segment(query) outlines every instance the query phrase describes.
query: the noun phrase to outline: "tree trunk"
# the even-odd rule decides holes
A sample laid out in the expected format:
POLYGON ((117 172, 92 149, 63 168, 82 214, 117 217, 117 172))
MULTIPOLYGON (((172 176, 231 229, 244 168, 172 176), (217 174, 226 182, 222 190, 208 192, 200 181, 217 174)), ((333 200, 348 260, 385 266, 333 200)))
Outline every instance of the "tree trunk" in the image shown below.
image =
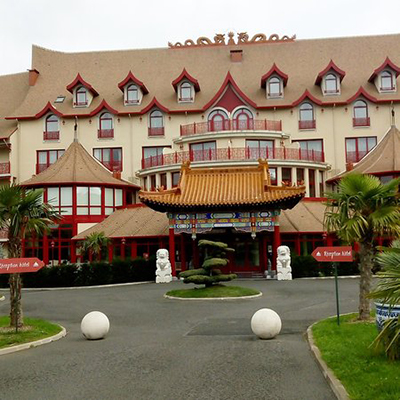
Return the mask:
POLYGON ((10 326, 17 329, 23 326, 23 316, 21 298, 22 281, 19 272, 14 274, 10 274, 9 282, 10 286, 10 326))
POLYGON ((359 302, 359 320, 368 320, 370 317, 370 300, 366 296, 370 293, 372 284, 372 272, 374 253, 373 248, 373 244, 369 242, 361 242, 360 245, 360 262, 359 266, 360 272, 360 279, 359 302))

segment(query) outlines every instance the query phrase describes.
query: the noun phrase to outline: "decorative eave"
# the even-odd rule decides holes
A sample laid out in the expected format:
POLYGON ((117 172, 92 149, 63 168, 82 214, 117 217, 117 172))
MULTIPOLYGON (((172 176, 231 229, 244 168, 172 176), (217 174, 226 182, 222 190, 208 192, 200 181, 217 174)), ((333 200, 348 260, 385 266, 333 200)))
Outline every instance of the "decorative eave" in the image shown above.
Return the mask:
POLYGON ((169 109, 161 104, 156 98, 157 97, 153 97, 153 98, 149 104, 138 113, 143 114, 144 114, 151 110, 153 108, 157 108, 166 113, 169 113, 169 109))
POLYGON ((90 90, 92 94, 94 97, 98 96, 98 92, 87 82, 81 77, 80 73, 78 73, 76 77, 70 84, 66 86, 66 89, 71 93, 73 93, 73 89, 79 84, 85 87, 89 90, 90 90))
POLYGON ((192 83, 196 92, 200 91, 200 86, 197 80, 187 72, 185 68, 184 68, 180 75, 174 80, 172 81, 172 85, 174 88, 174 89, 176 93, 178 89, 178 85, 183 79, 187 80, 192 83))
POLYGON ((320 85, 321 82, 323 78, 329 71, 334 71, 338 76, 339 74, 340 82, 341 82, 346 74, 346 72, 338 67, 337 66, 333 61, 334 60, 330 60, 330 61, 326 68, 320 72, 319 73, 317 76, 315 83, 315 85, 320 85))
POLYGON ((378 99, 371 95, 361 86, 360 87, 356 93, 348 99, 347 99, 346 103, 349 104, 356 100, 357 98, 362 97, 363 97, 371 102, 376 103, 378 102, 378 99))
POLYGON ((203 106, 202 111, 206 111, 208 109, 217 101, 224 91, 228 84, 231 84, 234 89, 239 96, 247 103, 252 106, 252 107, 257 108, 257 104, 248 97, 239 87, 236 83, 229 71, 228 72, 225 79, 220 88, 210 101, 203 106))
POLYGON ((305 100, 307 99, 312 102, 320 106, 324 105, 323 104, 323 102, 315 97, 306 89, 302 95, 290 105, 293 107, 297 106, 305 100))
POLYGON ((125 79, 118 84, 118 88, 122 91, 123 91, 125 86, 129 83, 131 82, 137 85, 141 90, 143 94, 147 94, 149 93, 148 90, 144 84, 144 83, 134 76, 134 75, 130 70, 129 72, 125 79))
POLYGON ((92 117, 96 115, 104 109, 105 109, 109 112, 114 115, 118 115, 119 111, 115 109, 109 105, 105 99, 103 99, 101 103, 92 111, 90 112, 89 116, 92 117))
POLYGON ((262 76, 261 81, 261 87, 264 88, 266 87, 266 83, 270 76, 274 74, 278 75, 282 80, 283 82, 283 86, 285 87, 287 83, 288 79, 288 75, 283 72, 279 69, 275 63, 274 63, 270 70, 265 74, 262 76))
POLYGON ((376 69, 374 71, 368 80, 368 81, 372 83, 375 80, 376 76, 386 68, 388 68, 388 67, 395 72, 396 76, 397 77, 400 73, 400 68, 389 59, 389 57, 387 57, 383 63, 376 69))

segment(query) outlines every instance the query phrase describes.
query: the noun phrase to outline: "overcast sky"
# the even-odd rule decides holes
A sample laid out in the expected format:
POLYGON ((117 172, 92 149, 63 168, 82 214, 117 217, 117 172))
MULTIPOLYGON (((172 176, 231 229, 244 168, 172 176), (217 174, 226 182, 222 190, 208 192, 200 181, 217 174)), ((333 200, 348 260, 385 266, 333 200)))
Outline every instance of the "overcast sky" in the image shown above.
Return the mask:
POLYGON ((69 52, 116 49, 166 47, 168 42, 184 41, 190 38, 195 40, 200 36, 214 37, 215 33, 246 32, 251 36, 256 33, 287 35, 296 34, 298 39, 399 33, 400 0, 387 0, 379 2, 372 0, 272 0, 239 1, 213 0, 194 1, 188 0, 150 0, 146 1, 130 0, 0 0, 0 10, 2 17, 0 28, 0 44, 1 52, 0 75, 24 71, 31 67, 31 45, 36 44, 50 49, 69 52))

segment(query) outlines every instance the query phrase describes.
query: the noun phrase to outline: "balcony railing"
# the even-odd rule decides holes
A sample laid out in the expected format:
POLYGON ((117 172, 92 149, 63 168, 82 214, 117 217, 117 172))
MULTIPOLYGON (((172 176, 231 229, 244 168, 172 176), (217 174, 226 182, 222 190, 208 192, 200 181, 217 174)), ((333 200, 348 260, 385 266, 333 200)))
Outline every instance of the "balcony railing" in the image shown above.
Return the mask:
POLYGON ((164 127, 148 127, 148 135, 149 137, 160 136, 164 136, 164 127))
POLYGON ((0 163, 0 175, 6 174, 10 174, 10 162, 2 162, 4 163, 0 163))
POLYGON ((228 131, 241 131, 245 130, 258 131, 275 131, 282 132, 282 121, 260 120, 248 119, 250 120, 235 120, 213 121, 194 123, 180 126, 180 132, 181 136, 186 136, 198 134, 204 134, 213 132, 228 131))
POLYGON ((365 151, 355 151, 349 152, 351 151, 346 152, 346 162, 349 163, 356 163, 360 161, 364 156, 368 154, 368 151, 364 150, 365 151))
POLYGON ((122 170, 122 161, 100 161, 106 168, 113 172, 121 172, 122 170))
POLYGON ((98 132, 98 137, 99 139, 103 139, 114 138, 114 129, 99 129, 98 132))
POLYGON ((262 149, 246 147, 247 148, 226 148, 178 152, 150 157, 142 159, 142 169, 166 165, 179 164, 188 161, 224 161, 235 160, 239 161, 244 160, 257 160, 260 158, 271 160, 300 160, 316 162, 324 162, 324 152, 320 151, 296 149, 280 147, 274 148, 264 148, 262 149))
POLYGON ((353 118, 353 126, 355 127, 366 126, 370 126, 370 119, 369 117, 366 117, 362 118, 353 118))
POLYGON ((316 127, 316 120, 303 120, 305 121, 299 120, 299 129, 315 129, 316 127))
POLYGON ((43 140, 46 141, 59 140, 60 138, 59 131, 44 131, 43 134, 43 140))

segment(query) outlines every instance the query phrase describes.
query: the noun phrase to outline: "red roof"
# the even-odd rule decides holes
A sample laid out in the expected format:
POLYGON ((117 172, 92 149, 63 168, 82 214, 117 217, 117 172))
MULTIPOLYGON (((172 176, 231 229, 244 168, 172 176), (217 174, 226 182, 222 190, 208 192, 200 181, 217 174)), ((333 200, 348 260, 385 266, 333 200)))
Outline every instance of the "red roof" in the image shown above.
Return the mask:
POLYGON ((78 73, 76 77, 73 82, 72 82, 65 88, 71 93, 73 93, 73 89, 78 85, 82 85, 92 92, 93 96, 97 96, 98 94, 98 92, 88 83, 83 79, 79 73, 78 73))
POLYGON ((303 102, 303 101, 307 99, 316 104, 321 106, 322 105, 323 105, 322 101, 321 101, 315 97, 307 90, 305 90, 305 91, 297 100, 292 103, 292 106, 296 106, 303 102))
POLYGON ((135 77, 131 71, 129 71, 129 72, 125 79, 118 84, 119 89, 122 91, 123 91, 125 85, 131 82, 135 83, 138 87, 139 86, 143 93, 143 94, 147 94, 148 92, 148 90, 142 81, 135 77))
POLYGON ((368 100, 374 103, 378 102, 378 101, 375 97, 371 95, 361 86, 357 92, 345 102, 349 103, 348 104, 352 102, 358 98, 358 97, 362 96, 368 100))
POLYGON ((330 60, 330 61, 326 68, 320 72, 319 73, 317 76, 315 83, 317 85, 319 85, 321 82, 323 77, 331 70, 335 72, 339 75, 340 79, 341 82, 346 74, 346 72, 338 67, 336 65, 333 61, 334 60, 330 60))
POLYGON ((262 76, 261 81, 261 87, 264 88, 266 87, 266 82, 269 78, 271 75, 275 74, 282 78, 283 82, 283 85, 286 86, 288 79, 288 75, 283 72, 277 67, 275 63, 274 63, 270 70, 265 74, 262 76))
POLYGON ((182 72, 176 79, 172 81, 172 84, 175 90, 176 91, 177 91, 177 87, 180 82, 185 79, 191 82, 194 86, 196 92, 200 91, 200 86, 197 80, 187 72, 185 68, 184 68, 182 72))
POLYGON ((386 68, 390 68, 391 69, 395 72, 396 76, 397 77, 400 73, 400 68, 396 65, 387 57, 383 63, 376 69, 374 71, 370 77, 368 81, 371 82, 373 82, 377 75, 386 68))
POLYGON ((44 108, 34 116, 36 117, 34 118, 38 119, 40 118, 47 113, 50 112, 57 115, 57 116, 62 117, 62 113, 55 108, 49 101, 44 108))

